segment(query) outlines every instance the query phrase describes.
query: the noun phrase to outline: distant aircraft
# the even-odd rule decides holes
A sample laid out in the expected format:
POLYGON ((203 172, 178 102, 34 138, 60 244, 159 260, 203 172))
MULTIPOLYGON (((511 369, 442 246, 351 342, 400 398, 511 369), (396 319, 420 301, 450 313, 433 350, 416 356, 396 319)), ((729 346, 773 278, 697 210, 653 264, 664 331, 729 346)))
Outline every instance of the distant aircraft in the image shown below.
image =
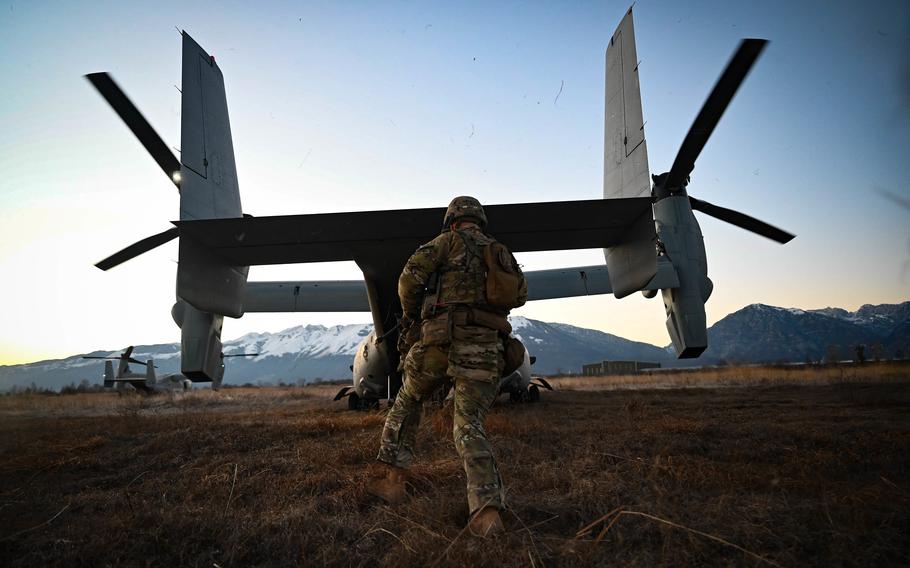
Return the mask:
MULTIPOLYGON (((137 390, 146 394, 155 394, 167 392, 183 392, 192 388, 192 382, 181 374, 168 374, 161 376, 156 376, 154 362, 151 358, 144 362, 132 357, 134 346, 130 346, 118 356, 83 356, 84 359, 105 359, 105 367, 102 385, 106 388, 114 388, 124 384, 128 384, 137 390), (134 373, 129 366, 130 362, 145 366, 145 373, 134 373), (113 367, 113 360, 119 361, 118 368, 115 374, 113 367)), ((223 379, 225 367, 223 361, 223 357, 250 356, 255 356, 259 354, 222 354, 222 362, 213 382, 213 388, 218 389, 223 379)))
POLYGON ((128 384, 138 391, 148 394, 167 392, 179 392, 192 389, 192 382, 178 374, 170 374, 159 377, 156 376, 154 363, 152 358, 144 362, 131 357, 135 346, 130 346, 118 356, 83 356, 84 359, 105 359, 105 367, 103 383, 104 388, 118 387, 123 384, 128 384), (133 363, 145 366, 145 373, 135 373, 129 368, 129 363, 133 363), (113 360, 120 360, 115 374, 113 367, 113 360))
MULTIPOLYGON (((173 318, 181 330, 181 371, 191 381, 216 381, 220 372, 223 316, 239 318, 246 312, 371 312, 375 331, 363 340, 353 367, 353 391, 364 400, 394 397, 401 385, 396 345, 401 308, 397 293, 397 279, 411 252, 440 233, 445 208, 437 208, 254 217, 242 212, 223 76, 214 58, 182 31, 183 51, 180 160, 175 155, 107 73, 92 73, 87 78, 142 143, 180 193, 180 218, 170 229, 137 242, 96 264, 104 271, 179 237, 179 257, 173 318), (360 281, 247 282, 248 266, 353 260, 364 273, 360 281)), ((705 303, 713 291, 702 234, 693 209, 785 244, 794 236, 749 216, 690 197, 686 189, 697 158, 767 41, 755 39, 743 40, 699 112, 668 172, 651 177, 647 157, 631 7, 609 42, 606 59, 603 199, 484 206, 495 237, 515 252, 603 248, 606 264, 527 272, 530 300, 613 293, 618 299, 639 291, 651 299, 661 290, 669 335, 678 358, 697 358, 707 347, 705 303)))

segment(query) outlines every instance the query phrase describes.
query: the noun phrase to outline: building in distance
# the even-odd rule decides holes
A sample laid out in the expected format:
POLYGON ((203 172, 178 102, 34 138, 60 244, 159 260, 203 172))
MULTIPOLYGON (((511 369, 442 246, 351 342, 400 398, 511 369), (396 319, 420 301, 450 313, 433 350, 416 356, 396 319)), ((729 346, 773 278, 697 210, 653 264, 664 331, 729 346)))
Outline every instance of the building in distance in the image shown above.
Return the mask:
POLYGON ((600 376, 613 375, 636 374, 647 369, 659 369, 662 365, 657 362, 630 361, 605 360, 597 363, 587 364, 583 364, 582 374, 589 376, 600 376))

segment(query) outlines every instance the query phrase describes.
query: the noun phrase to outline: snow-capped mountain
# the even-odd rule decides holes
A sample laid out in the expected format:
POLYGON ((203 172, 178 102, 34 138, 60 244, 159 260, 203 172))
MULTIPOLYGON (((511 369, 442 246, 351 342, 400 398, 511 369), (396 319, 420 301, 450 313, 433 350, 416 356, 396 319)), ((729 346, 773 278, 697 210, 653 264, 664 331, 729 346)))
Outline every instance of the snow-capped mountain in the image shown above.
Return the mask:
POLYGON ((721 319, 708 330, 709 347, 699 360, 713 362, 721 361, 736 362, 801 362, 822 360, 832 351, 839 358, 852 360, 857 344, 866 345, 866 358, 877 356, 888 358, 908 353, 908 341, 910 334, 910 301, 899 304, 865 305, 855 312, 834 308, 807 310, 752 304, 721 319))
POLYGON ((603 332, 559 323, 548 323, 521 317, 511 317, 510 321, 513 327, 513 335, 518 337, 537 361, 532 369, 534 373, 543 375, 565 373, 580 372, 582 365, 609 359, 616 360, 635 360, 667 363, 672 360, 667 351, 658 347, 645 343, 633 341, 603 332))
MULTIPOLYGON (((289 383, 349 378, 354 354, 359 344, 373 330, 370 323, 327 327, 319 325, 298 326, 275 333, 250 333, 224 343, 224 354, 259 353, 257 357, 238 357, 227 359, 225 383, 289 383)), ((607 359, 639 359, 653 361, 663 361, 669 359, 665 350, 643 343, 631 341, 602 332, 556 323, 547 323, 515 316, 511 320, 515 333, 538 359, 534 369, 539 374, 579 371, 582 364, 607 359)), ((85 380, 93 384, 100 383, 104 365, 100 360, 86 360, 77 355, 65 359, 10 366, 0 366, 0 392, 16 386, 24 387, 33 383, 39 387, 55 389, 85 380)), ((132 356, 140 360, 154 359, 159 375, 179 372, 179 343, 135 346, 132 356)), ((122 350, 95 351, 89 355, 118 355, 122 350)))
MULTIPOLYGON (((666 366, 712 364, 720 361, 737 362, 817 361, 825 357, 830 346, 837 346, 842 358, 851 358, 855 344, 862 343, 868 346, 867 357, 872 358, 877 348, 883 356, 910 355, 910 302, 891 305, 866 305, 855 312, 834 308, 807 310, 753 304, 723 318, 708 330, 709 348, 699 359, 678 361, 668 349, 629 340, 599 331, 558 323, 548 323, 521 317, 510 318, 514 332, 537 359, 533 372, 543 375, 566 372, 579 372, 582 365, 606 359, 656 361, 666 366)), ((256 358, 235 357, 227 360, 225 383, 289 383, 348 378, 356 347, 372 330, 370 323, 327 327, 319 325, 298 326, 275 333, 251 333, 224 343, 225 354, 258 353, 256 358)), ((77 355, 64 359, 0 367, 0 392, 30 385, 53 389, 85 380, 93 384, 100 384, 104 366, 99 360, 86 360, 77 355)), ((132 356, 141 360, 154 359, 158 375, 179 372, 179 344, 137 345, 132 356)), ((118 355, 121 350, 97 351, 88 355, 118 355)))
POLYGON ((880 333, 887 335, 902 323, 910 319, 910 302, 904 302, 900 304, 864 305, 854 312, 850 312, 840 308, 825 308, 811 311, 870 328, 880 333))

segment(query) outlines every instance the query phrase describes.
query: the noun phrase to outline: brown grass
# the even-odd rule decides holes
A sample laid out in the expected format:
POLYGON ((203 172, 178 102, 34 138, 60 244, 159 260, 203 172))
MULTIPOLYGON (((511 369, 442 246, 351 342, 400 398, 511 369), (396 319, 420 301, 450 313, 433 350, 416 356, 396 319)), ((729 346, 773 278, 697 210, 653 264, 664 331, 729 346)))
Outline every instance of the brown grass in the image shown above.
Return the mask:
POLYGON ((827 384, 895 381, 910 376, 910 360, 871 362, 860 364, 766 365, 722 366, 693 369, 662 369, 627 375, 593 376, 561 376, 548 379, 554 388, 562 390, 612 390, 621 389, 710 387, 827 384))
POLYGON ((497 404, 486 423, 508 488, 507 535, 490 544, 461 532, 467 519, 463 471, 452 446, 450 408, 427 408, 407 504, 391 508, 369 499, 362 484, 379 470, 373 462, 385 411, 355 413, 330 400, 336 387, 201 391, 175 397, 139 398, 113 394, 0 398, 0 566, 67 565, 324 565, 347 566, 455 565, 558 566, 595 565, 891 565, 905 562, 910 553, 910 376, 902 379, 828 384, 816 379, 796 381, 813 386, 779 384, 729 388, 545 392, 539 405, 497 404))

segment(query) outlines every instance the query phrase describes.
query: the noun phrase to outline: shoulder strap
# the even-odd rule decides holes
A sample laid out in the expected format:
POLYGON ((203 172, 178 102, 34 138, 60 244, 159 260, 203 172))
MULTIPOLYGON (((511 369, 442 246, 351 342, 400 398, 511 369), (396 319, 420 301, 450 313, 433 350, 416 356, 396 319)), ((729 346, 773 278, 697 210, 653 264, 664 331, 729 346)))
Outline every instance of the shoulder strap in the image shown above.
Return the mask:
POLYGON ((457 233, 462 239, 467 253, 468 253, 464 268, 466 272, 473 258, 483 261, 486 259, 485 258, 478 249, 479 248, 478 244, 474 238, 474 236, 467 231, 458 230, 457 233))

